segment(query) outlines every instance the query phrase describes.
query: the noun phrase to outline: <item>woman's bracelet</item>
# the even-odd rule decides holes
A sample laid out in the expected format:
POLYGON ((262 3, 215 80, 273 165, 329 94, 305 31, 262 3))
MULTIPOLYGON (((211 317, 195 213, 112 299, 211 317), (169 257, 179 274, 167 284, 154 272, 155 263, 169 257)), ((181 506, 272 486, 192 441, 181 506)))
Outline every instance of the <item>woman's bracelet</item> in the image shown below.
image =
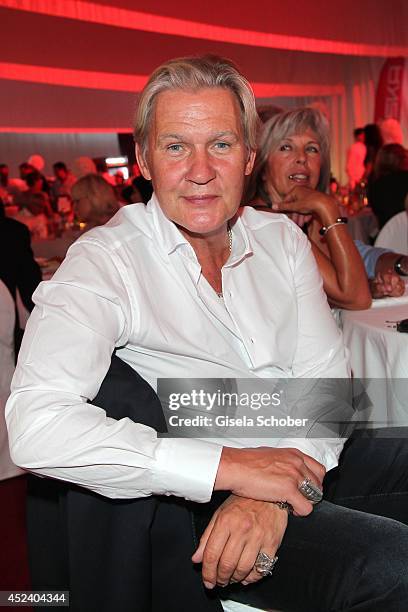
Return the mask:
POLYGON ((329 230, 336 226, 344 224, 347 224, 348 220, 347 217, 338 217, 335 222, 327 226, 322 226, 319 231, 320 236, 325 236, 329 230))

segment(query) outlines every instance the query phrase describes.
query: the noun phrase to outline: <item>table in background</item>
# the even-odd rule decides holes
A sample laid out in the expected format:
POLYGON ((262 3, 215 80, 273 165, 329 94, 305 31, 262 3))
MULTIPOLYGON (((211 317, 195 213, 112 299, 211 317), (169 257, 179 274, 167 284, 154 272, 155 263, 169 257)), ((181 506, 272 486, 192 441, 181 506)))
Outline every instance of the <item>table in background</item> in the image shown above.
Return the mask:
POLYGON ((408 334, 397 332, 394 322, 408 318, 408 297, 407 292, 403 298, 387 298, 383 300, 376 300, 371 309, 363 311, 342 311, 341 316, 345 344, 349 349, 352 369, 355 379, 363 379, 366 392, 372 406, 370 419, 376 422, 377 426, 395 425, 408 426, 408 334))

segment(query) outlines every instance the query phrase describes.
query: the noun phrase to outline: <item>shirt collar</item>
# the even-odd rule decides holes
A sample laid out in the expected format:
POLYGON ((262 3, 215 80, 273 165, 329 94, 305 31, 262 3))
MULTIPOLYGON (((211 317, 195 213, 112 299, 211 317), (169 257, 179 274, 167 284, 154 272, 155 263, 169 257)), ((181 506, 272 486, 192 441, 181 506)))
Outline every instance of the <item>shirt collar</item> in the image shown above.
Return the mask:
POLYGON ((191 246, 175 224, 166 217, 162 210, 158 200, 154 193, 147 205, 147 211, 152 214, 154 230, 158 239, 158 245, 165 253, 169 255, 180 247, 189 247, 192 250, 191 246))
MULTIPOLYGON (((154 193, 147 205, 147 211, 152 214, 153 224, 158 240, 159 247, 169 255, 178 249, 191 258, 196 259, 194 251, 190 244, 177 227, 174 222, 170 221, 163 212, 156 196, 154 193)), ((248 234, 241 218, 242 209, 239 209, 234 218, 230 221, 230 225, 232 233, 232 251, 229 259, 224 267, 229 267, 234 265, 253 252, 251 246, 248 234)))

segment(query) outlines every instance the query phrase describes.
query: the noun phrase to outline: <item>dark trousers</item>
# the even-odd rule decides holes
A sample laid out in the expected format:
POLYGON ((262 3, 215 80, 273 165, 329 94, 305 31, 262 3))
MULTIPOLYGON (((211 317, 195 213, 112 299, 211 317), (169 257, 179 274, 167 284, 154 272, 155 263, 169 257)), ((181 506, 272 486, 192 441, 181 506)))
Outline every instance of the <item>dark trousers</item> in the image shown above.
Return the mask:
MULTIPOLYGON (((393 430, 393 438, 354 436, 346 445, 339 468, 331 472, 325 482, 325 498, 307 518, 291 517, 279 552, 279 560, 272 576, 262 580, 256 585, 245 587, 239 585, 209 593, 204 590, 200 576, 189 559, 195 548, 190 508, 195 505, 196 524, 202 529, 211 516, 212 506, 154 497, 134 500, 111 500, 66 483, 31 477, 28 504, 28 534, 32 584, 35 589, 58 589, 71 590, 71 612, 209 612, 222 610, 215 596, 228 597, 263 608, 276 608, 286 611, 313 612, 342 610, 395 612, 408 610, 408 527, 403 523, 408 523, 408 438, 393 430)), ((127 417, 163 432, 165 425, 160 404, 153 390, 127 365, 113 357, 111 366, 95 401, 113 419, 127 417)))
MULTIPOLYGON (((70 612, 192 612, 222 612, 221 604, 214 595, 205 591, 198 568, 194 568, 191 559, 195 546, 190 509, 183 499, 154 496, 131 500, 109 499, 65 482, 29 476, 27 514, 29 556, 32 587, 37 590, 65 590, 70 592, 70 612)), ((109 417, 119 419, 126 417, 164 432, 166 425, 159 400, 152 388, 131 368, 114 355, 110 367, 94 402, 105 410, 109 417)))
POLYGON ((308 517, 289 517, 288 527, 278 553, 279 559, 272 576, 264 579, 255 585, 244 587, 239 585, 218 591, 222 596, 265 609, 273 608, 291 612, 324 612, 345 610, 375 612, 402 612, 408 609, 408 439, 408 431, 394 430, 385 431, 379 430, 371 433, 358 432, 348 441, 342 454, 339 466, 325 478, 325 500, 318 504, 308 517))

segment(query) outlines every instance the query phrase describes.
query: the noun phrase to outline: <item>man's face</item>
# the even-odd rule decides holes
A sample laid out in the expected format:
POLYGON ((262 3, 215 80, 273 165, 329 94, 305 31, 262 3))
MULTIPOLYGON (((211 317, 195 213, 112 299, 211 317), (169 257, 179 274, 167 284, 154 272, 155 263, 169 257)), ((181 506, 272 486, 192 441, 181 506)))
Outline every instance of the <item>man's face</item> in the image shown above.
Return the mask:
POLYGON ((61 181, 64 182, 67 177, 67 171, 63 168, 55 168, 54 171, 55 177, 61 181))
POLYGON ((251 172, 255 154, 246 148, 238 103, 231 91, 220 88, 206 88, 194 92, 186 90, 173 90, 161 92, 157 97, 149 135, 146 159, 142 158, 139 147, 136 147, 139 165, 145 178, 152 179, 154 190, 165 215, 182 228, 192 233, 208 235, 220 229, 235 213, 240 204, 245 176, 251 172))

